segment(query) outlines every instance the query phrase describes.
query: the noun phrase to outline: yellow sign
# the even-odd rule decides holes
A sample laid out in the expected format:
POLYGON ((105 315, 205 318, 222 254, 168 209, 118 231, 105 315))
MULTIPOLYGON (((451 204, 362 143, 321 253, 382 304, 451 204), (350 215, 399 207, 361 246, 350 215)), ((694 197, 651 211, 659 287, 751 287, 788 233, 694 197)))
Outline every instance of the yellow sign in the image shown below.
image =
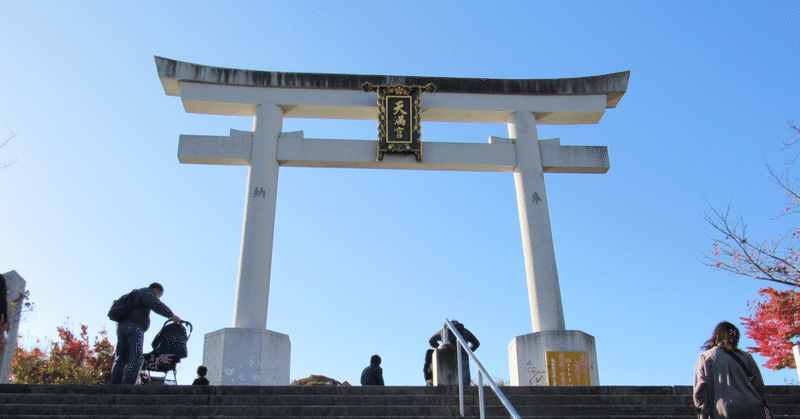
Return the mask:
POLYGON ((547 351, 546 355, 547 359, 548 382, 550 386, 591 386, 590 366, 587 351, 547 351))

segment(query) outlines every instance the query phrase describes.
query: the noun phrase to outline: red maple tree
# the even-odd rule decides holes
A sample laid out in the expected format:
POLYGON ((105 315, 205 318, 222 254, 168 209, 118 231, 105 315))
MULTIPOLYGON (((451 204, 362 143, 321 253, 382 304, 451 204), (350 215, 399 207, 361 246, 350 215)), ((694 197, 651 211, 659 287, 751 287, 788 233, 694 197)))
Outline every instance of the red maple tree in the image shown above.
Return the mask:
MULTIPOLYGON (((763 365, 774 370, 796 367, 791 347, 799 343, 800 334, 800 294, 797 290, 800 285, 800 228, 793 228, 774 239, 757 240, 751 236, 747 225, 741 217, 731 216, 730 204, 724 212, 713 208, 705 214, 705 219, 720 235, 713 239, 712 251, 704 253, 703 263, 713 268, 739 275, 780 284, 792 288, 783 292, 770 287, 759 290, 759 295, 765 299, 750 301, 748 305, 751 313, 749 317, 742 317, 747 336, 754 340, 757 346, 746 348, 752 352, 757 352, 769 360, 763 365)), ((781 217, 800 213, 800 191, 796 186, 798 179, 793 173, 800 154, 796 156, 787 163, 781 172, 768 166, 769 180, 781 189, 786 200, 781 212, 781 217)), ((789 130, 794 136, 784 141, 786 148, 800 142, 800 126, 789 122, 789 130)))
POLYGON ((780 291, 770 287, 758 291, 765 300, 755 300, 748 303, 752 314, 748 317, 742 317, 746 331, 746 335, 756 343, 757 347, 747 347, 748 351, 758 353, 769 360, 763 365, 773 370, 779 370, 785 368, 796 368, 791 346, 798 344, 797 339, 800 335, 800 293, 793 290, 780 291))
POLYGON ((91 346, 87 326, 81 325, 80 335, 76 336, 66 324, 57 328, 60 340, 51 344, 48 352, 38 347, 28 350, 17 348, 12 366, 11 382, 25 384, 108 384, 110 380, 110 371, 113 364, 114 347, 110 343, 105 330, 100 332, 91 346))

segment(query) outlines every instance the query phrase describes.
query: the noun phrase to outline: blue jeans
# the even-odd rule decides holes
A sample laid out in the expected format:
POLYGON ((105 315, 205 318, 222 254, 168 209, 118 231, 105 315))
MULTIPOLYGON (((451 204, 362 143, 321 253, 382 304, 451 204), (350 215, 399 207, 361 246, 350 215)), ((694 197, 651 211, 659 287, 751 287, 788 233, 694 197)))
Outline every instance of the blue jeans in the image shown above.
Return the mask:
POLYGON ((117 324, 117 344, 115 352, 115 360, 111 374, 111 384, 127 384, 132 385, 136 383, 143 361, 143 349, 144 327, 133 322, 123 322, 117 324))

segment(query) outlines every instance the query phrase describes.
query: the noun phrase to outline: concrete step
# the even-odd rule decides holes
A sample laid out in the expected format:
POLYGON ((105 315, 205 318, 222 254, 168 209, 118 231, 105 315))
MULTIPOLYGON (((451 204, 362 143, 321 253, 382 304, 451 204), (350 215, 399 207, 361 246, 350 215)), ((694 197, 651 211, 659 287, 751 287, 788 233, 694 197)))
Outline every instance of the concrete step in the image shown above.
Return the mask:
MULTIPOLYGON (((216 418, 245 419, 258 417, 283 418, 412 418, 416 417, 439 418, 459 416, 458 387, 338 387, 316 386, 299 387, 191 386, 48 386, 0 385, 0 418, 35 418, 128 418, 139 419, 166 418, 216 418)), ((695 419, 690 386, 650 386, 646 387, 504 387, 503 391, 522 417, 561 419, 573 418, 646 419, 695 419)), ((770 386, 767 391, 775 418, 800 418, 800 386, 770 386)), ((487 417, 509 417, 499 400, 489 388, 485 388, 487 417)), ((479 413, 477 388, 472 387, 465 390, 466 417, 477 417, 479 413)))
MULTIPOLYGON (((458 405, 427 406, 423 405, 415 406, 394 405, 376 406, 353 406, 344 401, 339 405, 268 405, 252 406, 164 405, 134 404, 128 405, 41 404, 18 404, 4 405, 2 410, 8 415, 38 415, 42 416, 91 414, 100 417, 133 413, 154 416, 164 415, 179 416, 193 416, 206 415, 227 417, 263 415, 268 417, 283 416, 305 417, 310 416, 356 417, 413 416, 450 416, 458 414, 459 409, 458 405)), ((596 405, 568 405, 564 406, 514 406, 520 416, 611 416, 615 415, 638 416, 648 415, 654 413, 654 406, 596 405)), ((695 410, 690 406, 663 406, 657 406, 657 412, 661 415, 673 416, 692 415, 695 410)), ((486 406, 486 414, 492 416, 503 416, 506 410, 500 406, 486 406)), ((474 405, 465 406, 468 415, 478 415, 478 407, 474 405)))
MULTIPOLYGON (((649 419, 696 419, 696 415, 691 415, 671 416, 657 415, 635 416, 601 416, 597 415, 587 416, 532 416, 529 418, 542 419, 649 419)), ((98 416, 90 415, 66 415, 50 416, 22 415, 20 416, 11 416, 15 419, 48 419, 52 418, 67 419, 98 419, 98 416)), ((453 419, 453 417, 462 417, 457 415, 449 415, 447 416, 385 416, 380 418, 385 419, 409 419, 414 418, 437 419, 453 419)), ((153 419, 155 416, 127 415, 113 415, 102 417, 105 419, 153 419)), ((262 419, 266 417, 273 419, 289 419, 298 418, 295 416, 267 416, 260 415, 256 416, 236 416, 235 419, 262 419)), ((158 419, 186 419, 188 416, 180 416, 160 415, 158 419)), ((194 419, 220 419, 220 416, 213 416, 202 415, 198 416, 190 416, 194 419)), ((330 419, 332 416, 304 416, 305 419, 330 419)), ((500 416, 486 416, 487 419, 508 419, 510 415, 506 415, 500 416)), ((365 419, 372 418, 375 416, 366 416, 360 417, 352 416, 351 419, 365 419)), ((467 419, 478 419, 480 416, 463 416, 467 419)))

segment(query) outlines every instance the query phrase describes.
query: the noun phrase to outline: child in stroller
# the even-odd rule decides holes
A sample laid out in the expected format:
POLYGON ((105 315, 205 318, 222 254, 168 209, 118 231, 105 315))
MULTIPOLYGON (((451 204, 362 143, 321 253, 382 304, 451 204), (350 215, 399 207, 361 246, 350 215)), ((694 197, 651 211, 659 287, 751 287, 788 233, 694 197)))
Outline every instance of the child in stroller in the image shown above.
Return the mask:
POLYGON ((187 321, 181 321, 181 323, 176 323, 171 320, 167 320, 162 328, 155 337, 152 343, 152 347, 153 351, 143 355, 143 365, 140 380, 143 385, 162 384, 177 384, 177 377, 176 372, 177 364, 184 358, 188 357, 187 342, 193 329, 191 323, 187 321), (152 376, 151 372, 165 373, 163 377, 158 377, 152 376), (168 380, 167 375, 170 370, 173 374, 173 380, 168 380), (184 325, 188 326, 188 333, 186 328, 184 325))

